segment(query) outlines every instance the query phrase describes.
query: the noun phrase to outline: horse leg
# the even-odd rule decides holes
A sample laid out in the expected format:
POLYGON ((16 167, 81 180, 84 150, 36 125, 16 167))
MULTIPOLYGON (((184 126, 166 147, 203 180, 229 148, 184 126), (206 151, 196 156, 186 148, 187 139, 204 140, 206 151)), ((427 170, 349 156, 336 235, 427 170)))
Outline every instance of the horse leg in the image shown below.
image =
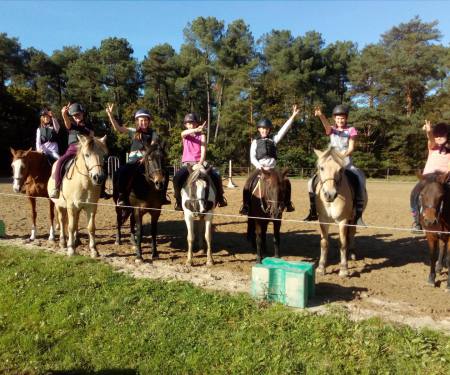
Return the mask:
POLYGON ((36 219, 37 215, 36 208, 36 201, 34 197, 29 197, 29 201, 31 206, 31 211, 32 215, 31 220, 32 218, 32 225, 31 234, 29 238, 30 241, 34 241, 36 238, 36 219))
POLYGON ((49 201, 49 209, 50 225, 51 223, 50 228, 48 240, 54 242, 55 240, 54 220, 55 212, 55 206, 52 200, 50 198, 49 201))
POLYGON ((90 254, 92 258, 95 258, 99 256, 99 254, 96 248, 96 244, 95 233, 96 229, 95 224, 95 220, 96 212, 95 207, 92 206, 88 208, 88 211, 86 211, 88 219, 88 228, 87 226, 89 237, 89 244, 90 254))
POLYGON ((158 222, 160 214, 160 211, 151 211, 151 231, 152 249, 151 260, 159 258, 159 254, 157 250, 157 242, 158 222))
POLYGON ((212 255, 212 215, 207 215, 204 220, 204 226, 205 230, 201 235, 203 238, 203 234, 205 236, 207 248, 207 259, 206 266, 212 266, 215 264, 214 263, 212 255))
POLYGON ((68 222, 68 233, 67 252, 67 256, 71 256, 75 254, 75 232, 77 229, 79 213, 79 210, 76 208, 69 208, 68 206, 67 210, 68 222))
POLYGON ((437 274, 439 274, 443 269, 444 255, 446 254, 447 250, 448 238, 443 238, 443 240, 441 246, 439 246, 439 252, 438 257, 435 268, 437 274))
POLYGON ((67 212, 65 208, 60 208, 62 207, 57 206, 57 215, 59 226, 59 238, 60 248, 61 250, 65 250, 67 245, 66 239, 67 233, 67 228, 66 224, 67 220, 67 212))
POLYGON ((130 215, 130 241, 135 247, 136 243, 136 220, 134 214, 134 208, 130 215))
POLYGON ((192 259, 194 240, 195 235, 194 232, 194 221, 193 217, 191 213, 185 213, 185 221, 187 228, 187 233, 188 251, 186 263, 186 265, 191 266, 192 264, 192 259))
POLYGON ((352 226, 347 228, 347 233, 348 249, 351 260, 356 260, 355 241, 356 227, 354 226, 352 226))
POLYGON ((280 256, 280 248, 279 250, 280 244, 280 236, 281 220, 276 220, 274 221, 273 222, 274 234, 273 238, 274 250, 274 257, 279 258, 280 256))
POLYGON ((255 220, 255 224, 256 244, 256 261, 257 263, 261 263, 262 259, 262 253, 264 246, 265 239, 263 235, 263 231, 262 224, 261 220, 255 220))
POLYGON ((429 249, 430 261, 430 271, 428 279, 428 284, 435 286, 436 270, 437 253, 438 251, 439 241, 436 235, 431 233, 427 233, 427 236, 426 234, 429 249))
POLYGON ((347 258, 348 248, 348 243, 347 238, 348 232, 347 221, 344 221, 339 223, 339 227, 340 245, 341 243, 340 252, 340 267, 339 276, 342 277, 347 277, 349 273, 348 272, 348 262, 347 258))
MULTIPOLYGON (((206 216, 202 217, 196 222, 197 226, 196 235, 198 246, 198 255, 204 255, 205 253, 205 241, 206 231, 205 233, 206 224, 205 219, 206 221, 206 216)), ((194 226, 195 228, 195 223, 194 226)))
POLYGON ((122 222, 122 209, 116 206, 115 210, 116 212, 116 236, 115 245, 121 245, 121 227, 123 223, 122 222))
POLYGON ((142 251, 141 252, 142 232, 142 214, 140 209, 136 208, 134 210, 133 208, 133 213, 135 221, 135 238, 136 262, 143 262, 142 251))
POLYGON ((327 262, 329 244, 328 237, 329 228, 329 224, 320 224, 321 238, 320 244, 321 250, 319 265, 317 269, 317 272, 322 275, 325 275, 325 271, 327 262))

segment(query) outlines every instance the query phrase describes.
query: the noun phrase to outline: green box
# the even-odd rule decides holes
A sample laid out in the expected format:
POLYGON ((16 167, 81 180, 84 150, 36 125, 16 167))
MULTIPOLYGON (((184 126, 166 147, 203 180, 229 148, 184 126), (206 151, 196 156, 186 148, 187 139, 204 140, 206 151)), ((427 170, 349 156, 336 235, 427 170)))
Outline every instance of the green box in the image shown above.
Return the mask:
POLYGON ((3 220, 0 220, 0 237, 5 237, 5 224, 3 220))
POLYGON ((286 261, 280 258, 267 257, 263 259, 262 264, 269 266, 274 266, 290 268, 298 270, 302 270, 306 272, 308 277, 308 293, 309 297, 315 296, 315 271, 314 264, 309 262, 295 261, 286 261))

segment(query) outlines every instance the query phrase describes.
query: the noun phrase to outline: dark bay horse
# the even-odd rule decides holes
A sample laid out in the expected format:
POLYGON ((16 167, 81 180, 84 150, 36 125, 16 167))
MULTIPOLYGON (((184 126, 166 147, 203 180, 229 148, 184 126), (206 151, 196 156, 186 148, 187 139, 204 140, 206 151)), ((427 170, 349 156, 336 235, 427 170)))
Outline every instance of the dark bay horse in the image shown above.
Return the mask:
MULTIPOLYGON (((36 220, 37 216, 36 205, 36 197, 44 197, 48 198, 47 185, 51 172, 51 166, 43 153, 30 150, 16 150, 10 148, 13 159, 11 166, 13 170, 13 190, 17 193, 24 190, 29 199, 31 210, 32 227, 30 239, 32 242, 36 237, 36 220)), ((54 241, 55 239, 53 223, 54 219, 54 203, 49 199, 50 234, 47 240, 54 241)))
POLYGON ((273 240, 274 246, 274 257, 279 257, 280 234, 281 220, 273 220, 282 218, 282 213, 285 207, 285 193, 286 187, 284 182, 288 170, 281 172, 276 169, 267 170, 261 169, 259 176, 255 178, 251 188, 252 189, 247 226, 247 237, 256 250, 256 262, 261 263, 263 256, 266 252, 266 235, 269 222, 273 222, 274 234, 273 240), (264 219, 251 218, 253 217, 260 217, 264 219))
POLYGON ((136 255, 136 262, 143 262, 141 247, 142 241, 142 219, 145 214, 149 213, 151 217, 151 228, 152 252, 150 260, 158 258, 157 245, 157 225, 161 213, 162 201, 162 191, 164 187, 164 174, 162 168, 164 157, 164 150, 160 144, 146 145, 146 150, 142 162, 139 166, 136 174, 134 177, 131 192, 129 199, 131 207, 127 207, 117 206, 118 194, 118 189, 115 187, 113 196, 116 206, 117 229, 116 236, 116 244, 121 244, 121 228, 129 216, 132 239, 135 245, 136 255))
MULTIPOLYGON (((430 258, 430 271, 428 279, 428 283, 435 286, 436 273, 441 271, 443 267, 443 259, 446 252, 449 238, 448 233, 433 233, 438 231, 446 232, 450 232, 450 190, 445 185, 448 178, 448 174, 435 173, 426 175, 420 177, 423 187, 420 193, 419 200, 420 221, 423 229, 430 232, 425 232, 428 245, 430 258), (439 241, 442 245, 439 250, 439 241)), ((450 278, 448 272, 447 283, 447 290, 450 291, 450 278)))

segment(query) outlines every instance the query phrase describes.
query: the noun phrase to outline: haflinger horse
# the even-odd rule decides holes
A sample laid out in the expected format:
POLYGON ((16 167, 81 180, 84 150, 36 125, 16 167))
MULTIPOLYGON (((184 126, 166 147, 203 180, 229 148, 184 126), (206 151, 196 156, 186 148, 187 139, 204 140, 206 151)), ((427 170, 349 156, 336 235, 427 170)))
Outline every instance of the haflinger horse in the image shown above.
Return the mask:
MULTIPOLYGON (((329 234, 329 225, 332 223, 337 223, 339 227, 340 247, 340 267, 339 276, 344 277, 348 276, 348 263, 347 259, 349 251, 351 254, 351 258, 355 260, 354 245, 354 239, 356 231, 355 222, 355 195, 354 188, 346 174, 344 156, 334 148, 330 147, 323 152, 318 150, 314 150, 318 158, 317 164, 319 181, 316 188, 316 203, 320 225, 321 237, 321 251, 318 269, 316 270, 321 274, 325 274, 329 244, 328 238, 329 234)), ((364 208, 367 204, 367 194, 366 192, 364 208)))
MULTIPOLYGON (((448 178, 448 173, 434 173, 423 176, 419 176, 423 186, 419 196, 419 202, 420 222, 425 232, 429 250, 430 260, 430 272, 428 278, 428 284, 435 286, 436 273, 440 273, 443 268, 443 260, 444 256, 447 251, 450 228, 450 191, 445 185, 448 178), (442 246, 439 248, 440 241, 442 246)), ((447 290, 450 291, 450 274, 448 271, 447 284, 447 290)), ((447 258, 447 267, 449 266, 447 258)))
POLYGON ((209 174, 211 167, 205 168, 203 165, 197 164, 192 167, 188 165, 189 176, 181 191, 182 205, 184 213, 184 217, 187 228, 187 232, 188 251, 186 264, 191 267, 195 237, 194 220, 199 218, 199 234, 198 239, 200 251, 203 251, 204 239, 206 239, 207 253, 207 266, 212 266, 214 263, 212 255, 212 230, 213 214, 216 203, 216 192, 209 174))
POLYGON ((276 169, 265 170, 261 169, 259 176, 255 178, 256 183, 253 183, 249 209, 249 217, 247 223, 247 237, 256 250, 256 262, 261 263, 263 257, 266 252, 266 235, 269 222, 273 221, 273 231, 274 257, 280 257, 280 234, 282 213, 285 207, 285 181, 287 170, 281 172, 276 169))
MULTIPOLYGON (((79 217, 81 210, 85 211, 88 220, 89 248, 91 253, 91 257, 97 257, 98 253, 96 248, 95 231, 95 217, 97 209, 97 205, 106 175, 103 170, 103 158, 107 154, 106 137, 100 138, 78 135, 79 142, 78 151, 73 162, 68 168, 62 181, 59 198, 54 200, 58 214, 60 226, 60 248, 66 249, 66 234, 68 238, 67 243, 67 255, 71 256, 75 254, 75 243, 78 227, 79 217)), ((53 190, 55 186, 54 178, 50 178, 48 184, 47 188, 49 192, 53 190)))
MULTIPOLYGON (((36 197, 44 197, 48 198, 47 187, 47 183, 51 173, 51 167, 45 155, 39 152, 33 151, 31 149, 25 150, 16 150, 10 148, 13 159, 11 166, 13 170, 13 191, 18 193, 24 190, 29 199, 31 210, 32 228, 29 240, 32 241, 36 239, 36 220, 37 216, 36 205, 36 197)), ((54 203, 49 199, 49 208, 50 228, 48 240, 55 241, 55 233, 53 224, 54 218, 54 203)))
POLYGON ((142 162, 139 166, 136 175, 134 176, 130 195, 129 199, 131 207, 117 206, 118 195, 117 182, 115 180, 115 187, 113 196, 116 203, 116 215, 117 221, 116 242, 117 246, 121 244, 121 227, 130 215, 131 238, 135 245, 136 255, 136 262, 143 262, 141 247, 142 241, 142 218, 148 212, 151 217, 152 252, 150 262, 158 257, 156 236, 157 238, 157 225, 161 213, 162 199, 162 191, 164 187, 164 174, 162 168, 164 157, 164 150, 160 144, 146 145, 146 149, 142 162))

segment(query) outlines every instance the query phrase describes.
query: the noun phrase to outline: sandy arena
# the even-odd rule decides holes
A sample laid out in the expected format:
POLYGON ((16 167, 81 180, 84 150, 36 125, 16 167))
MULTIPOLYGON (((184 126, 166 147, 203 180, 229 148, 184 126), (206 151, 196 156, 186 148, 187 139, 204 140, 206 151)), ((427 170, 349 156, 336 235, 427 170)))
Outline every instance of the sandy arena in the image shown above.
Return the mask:
MULTIPOLYGON (((321 312, 329 303, 345 306, 355 319, 377 316, 393 321, 405 323, 415 327, 433 327, 450 333, 450 293, 445 291, 447 272, 437 276, 438 287, 434 288, 426 284, 429 268, 427 245, 423 236, 415 236, 410 233, 411 217, 409 210, 409 196, 413 183, 375 180, 367 183, 369 201, 364 217, 369 226, 391 227, 393 229, 368 228, 358 229, 356 241, 358 260, 349 262, 350 278, 343 279, 338 276, 339 262, 337 257, 338 245, 336 227, 332 229, 329 264, 326 276, 317 276, 317 297, 311 301, 311 310, 321 312), (403 228, 402 232, 393 228, 403 228)), ((98 248, 102 260, 112 264, 120 269, 140 277, 186 280, 203 287, 231 291, 249 291, 251 268, 255 260, 255 255, 245 237, 246 221, 245 217, 216 217, 213 244, 215 265, 209 268, 205 266, 206 259, 204 255, 194 255, 194 267, 187 268, 184 264, 186 257, 186 229, 181 213, 172 211, 172 206, 163 206, 170 211, 162 213, 159 227, 158 248, 161 258, 153 263, 135 264, 134 250, 129 243, 129 227, 124 229, 124 244, 120 246, 115 245, 115 214, 111 200, 99 202, 109 206, 100 206, 96 217, 98 248)), ((299 223, 287 222, 282 224, 281 251, 282 257, 288 260, 304 260, 318 263, 320 250, 320 237, 317 223, 299 223)), ((12 196, 0 195, 0 219, 5 220, 7 238, 0 243, 10 242, 25 245, 30 234, 30 211, 27 199, 22 194, 12 196)), ((306 216, 309 206, 306 189, 306 180, 293 179, 293 201, 297 211, 283 214, 285 219, 301 220, 306 216)), ((48 233, 47 202, 40 200, 38 204, 38 238, 33 244, 60 252, 58 246, 47 242, 48 233)), ((241 192, 244 179, 234 179, 239 188, 225 190, 229 206, 217 209, 215 213, 237 215, 241 201, 241 192)), ((80 254, 88 255, 85 217, 81 215, 81 246, 77 249, 80 254)), ((12 194, 12 184, 4 182, 0 186, 0 193, 12 194)), ((144 258, 149 256, 149 245, 147 237, 144 244, 144 258)), ((272 255, 272 240, 268 238, 268 256, 272 255)))

